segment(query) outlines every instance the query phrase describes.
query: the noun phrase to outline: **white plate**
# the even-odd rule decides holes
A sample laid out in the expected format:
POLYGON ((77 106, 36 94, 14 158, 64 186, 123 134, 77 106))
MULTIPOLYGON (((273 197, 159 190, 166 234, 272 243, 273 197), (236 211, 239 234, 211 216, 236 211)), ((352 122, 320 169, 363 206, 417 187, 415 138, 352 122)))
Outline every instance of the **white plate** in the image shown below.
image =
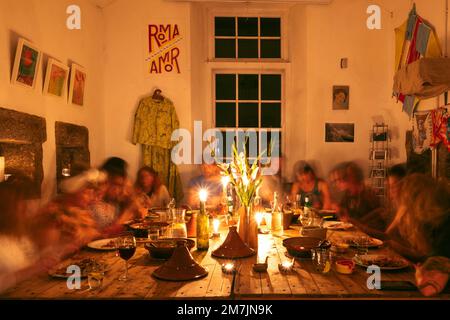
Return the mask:
POLYGON ((323 223, 323 227, 330 230, 347 230, 353 228, 353 224, 344 222, 328 221, 327 221, 323 223))
POLYGON ((104 251, 112 251, 116 250, 116 248, 115 246, 111 247, 105 247, 108 243, 115 240, 115 238, 109 238, 107 239, 103 239, 94 241, 87 244, 87 248, 88 247, 92 249, 104 251))
POLYGON ((353 261, 358 265, 365 268, 369 267, 371 265, 377 265, 377 260, 384 259, 392 259, 398 262, 395 266, 379 266, 381 270, 398 270, 403 269, 409 267, 409 262, 402 258, 401 257, 384 255, 365 255, 361 256, 354 256, 353 261))
MULTIPOLYGON (((368 246, 368 248, 377 248, 382 246, 384 242, 382 240, 374 238, 370 238, 370 242, 368 246)), ((357 238, 358 237, 347 237, 349 238, 345 238, 345 242, 349 244, 352 247, 356 247, 358 246, 356 242, 357 238)))

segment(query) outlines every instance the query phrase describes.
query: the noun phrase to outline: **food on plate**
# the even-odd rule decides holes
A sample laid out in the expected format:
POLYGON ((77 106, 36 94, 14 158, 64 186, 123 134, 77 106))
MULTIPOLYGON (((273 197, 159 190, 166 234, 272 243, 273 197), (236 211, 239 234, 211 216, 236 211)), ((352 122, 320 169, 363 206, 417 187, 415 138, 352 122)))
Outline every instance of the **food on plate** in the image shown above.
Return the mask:
POLYGON ((361 256, 357 257, 357 262, 365 266, 376 265, 380 267, 381 268, 400 268, 405 266, 408 265, 407 261, 399 257, 383 255, 363 255, 365 256, 361 256))
POLYGON ((100 247, 102 248, 114 248, 116 247, 115 242, 114 240, 111 240, 105 244, 100 247))
POLYGON ((92 258, 87 258, 82 260, 69 263, 60 266, 55 270, 49 273, 50 275, 58 277, 68 277, 73 275, 73 271, 68 273, 68 267, 73 266, 78 266, 80 269, 82 277, 87 277, 88 273, 95 268, 96 269, 102 271, 106 271, 107 265, 103 262, 98 261, 92 258))
MULTIPOLYGON (((382 245, 384 243, 380 240, 375 238, 369 238, 369 241, 368 246, 371 247, 377 247, 382 245)), ((358 246, 358 238, 356 237, 349 237, 344 240, 349 246, 353 246, 354 247, 358 246)))

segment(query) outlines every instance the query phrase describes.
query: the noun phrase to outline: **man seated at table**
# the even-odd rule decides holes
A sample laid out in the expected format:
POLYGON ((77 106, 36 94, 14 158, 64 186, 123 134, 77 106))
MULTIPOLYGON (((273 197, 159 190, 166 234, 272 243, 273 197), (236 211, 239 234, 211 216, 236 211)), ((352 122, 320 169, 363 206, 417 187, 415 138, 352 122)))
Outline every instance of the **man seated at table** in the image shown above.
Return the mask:
POLYGON ((126 162, 120 158, 113 157, 106 160, 104 164, 99 169, 107 174, 106 182, 102 185, 97 194, 97 200, 91 208, 93 216, 104 236, 115 235, 123 230, 123 224, 129 220, 142 218, 148 211, 139 205, 132 183, 128 178, 127 168, 128 166, 126 162))
MULTIPOLYGON (((338 171, 336 174, 336 181, 335 181, 337 188, 342 194, 342 198, 337 206, 339 218, 343 221, 348 221, 354 224, 362 223, 360 224, 369 223, 364 220, 372 220, 372 225, 373 223, 374 216, 370 214, 381 207, 380 201, 373 190, 364 184, 364 175, 362 169, 352 161, 339 167, 338 171)), ((382 220, 377 213, 378 220, 382 220)))

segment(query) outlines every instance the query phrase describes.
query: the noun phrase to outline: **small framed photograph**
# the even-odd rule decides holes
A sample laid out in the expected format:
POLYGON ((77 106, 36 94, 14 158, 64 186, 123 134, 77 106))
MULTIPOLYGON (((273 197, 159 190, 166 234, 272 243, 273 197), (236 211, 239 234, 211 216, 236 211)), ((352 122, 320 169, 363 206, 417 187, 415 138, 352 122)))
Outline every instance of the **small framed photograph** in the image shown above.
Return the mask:
POLYGON ((348 110, 349 108, 349 86, 333 86, 333 110, 348 110))
POLYGON ((371 174, 372 177, 375 178, 385 178, 386 176, 386 171, 383 167, 383 169, 372 169, 371 174))
POLYGON ((11 80, 13 84, 17 84, 26 87, 34 89, 36 85, 37 77, 41 61, 42 54, 40 50, 33 44, 24 39, 20 38, 18 43, 13 69, 12 76, 11 80))
POLYGON ((44 89, 43 91, 45 95, 52 95, 58 97, 66 97, 67 91, 67 86, 69 74, 69 67, 55 60, 50 58, 48 62, 45 80, 44 85, 44 89))
POLYGON ((385 150, 374 150, 372 153, 372 160, 386 160, 387 158, 387 151, 385 150))
POLYGON ((325 123, 325 142, 342 142, 353 143, 355 138, 355 129, 353 123, 325 123))
POLYGON ((85 97, 86 79, 87 75, 85 70, 80 66, 73 63, 71 67, 70 77, 69 100, 68 98, 69 103, 78 105, 83 107, 85 97))

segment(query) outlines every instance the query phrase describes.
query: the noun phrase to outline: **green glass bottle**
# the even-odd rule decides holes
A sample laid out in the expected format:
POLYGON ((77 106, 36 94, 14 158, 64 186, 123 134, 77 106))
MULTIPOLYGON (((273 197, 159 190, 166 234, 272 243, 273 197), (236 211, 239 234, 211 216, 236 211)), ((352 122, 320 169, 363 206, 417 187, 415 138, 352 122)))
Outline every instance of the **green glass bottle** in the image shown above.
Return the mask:
POLYGON ((206 211, 206 206, 205 202, 201 201, 200 204, 200 212, 197 217, 197 250, 208 250, 209 248, 209 219, 208 215, 206 211))

